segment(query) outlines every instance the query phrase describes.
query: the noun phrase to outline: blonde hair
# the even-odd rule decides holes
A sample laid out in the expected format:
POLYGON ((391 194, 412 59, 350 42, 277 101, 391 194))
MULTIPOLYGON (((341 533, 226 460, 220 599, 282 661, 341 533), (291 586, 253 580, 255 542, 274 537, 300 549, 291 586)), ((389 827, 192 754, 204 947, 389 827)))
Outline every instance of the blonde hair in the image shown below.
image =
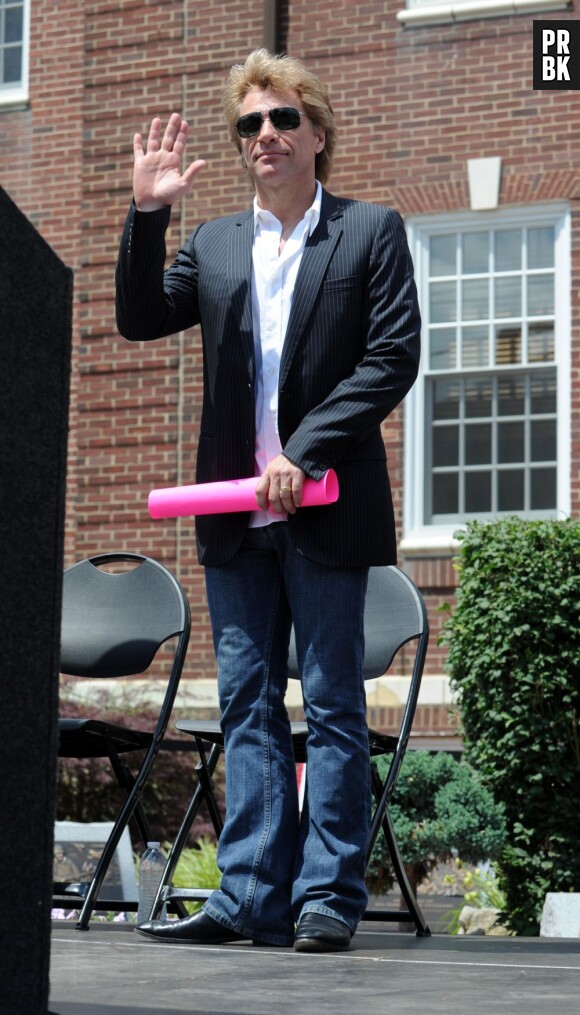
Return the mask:
POLYGON ((330 175, 337 134, 337 130, 326 87, 300 60, 286 55, 272 55, 263 47, 250 53, 244 63, 232 66, 224 89, 223 106, 231 140, 241 153, 242 148, 241 141, 235 127, 241 105, 247 93, 254 87, 274 91, 294 91, 300 98, 304 111, 314 127, 325 131, 325 146, 315 157, 316 178, 324 184, 330 175))

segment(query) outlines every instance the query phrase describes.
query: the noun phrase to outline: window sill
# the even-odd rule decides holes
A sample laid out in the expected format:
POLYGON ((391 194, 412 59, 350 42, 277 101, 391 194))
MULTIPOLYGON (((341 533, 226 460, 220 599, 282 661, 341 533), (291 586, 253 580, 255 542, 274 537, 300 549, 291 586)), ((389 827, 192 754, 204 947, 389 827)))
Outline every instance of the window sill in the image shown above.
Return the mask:
POLYGON ((422 532, 412 533, 402 539, 399 544, 399 553, 406 557, 450 557, 456 555, 461 545, 455 534, 460 527, 459 523, 452 533, 436 533, 422 532))
POLYGON ((418 27, 432 24, 445 23, 483 18, 488 18, 564 9, 570 7, 569 0, 457 0, 450 3, 429 3, 397 12, 397 20, 405 27, 418 27))
POLYGON ((29 98, 27 93, 23 91, 2 92, 0 89, 0 113, 5 112, 12 112, 27 109, 29 105, 29 98))

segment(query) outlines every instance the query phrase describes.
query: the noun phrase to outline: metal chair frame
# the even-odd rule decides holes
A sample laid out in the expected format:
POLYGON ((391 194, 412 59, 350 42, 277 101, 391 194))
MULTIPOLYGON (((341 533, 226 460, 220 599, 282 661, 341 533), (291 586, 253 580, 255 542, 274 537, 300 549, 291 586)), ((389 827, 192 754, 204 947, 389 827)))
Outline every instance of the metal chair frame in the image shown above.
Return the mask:
MULTIPOLYGON (((108 757, 117 782, 124 792, 125 798, 89 882, 53 883, 53 904, 73 908, 76 900, 82 900, 76 928, 87 931, 92 910, 129 911, 137 908, 137 902, 100 897, 101 887, 125 828, 133 816, 144 843, 151 839, 149 825, 140 799, 162 744, 176 695, 187 651, 191 625, 190 610, 186 594, 173 574, 162 564, 141 554, 120 552, 96 555, 81 561, 66 570, 63 577, 61 652, 61 672, 79 677, 111 679, 144 673, 148 670, 160 647, 173 638, 173 657, 163 699, 154 730, 146 731, 111 723, 105 718, 59 718, 59 757, 108 757), (123 755, 136 750, 144 753, 135 775, 123 755), (103 568, 117 564, 134 565, 131 569, 111 571, 103 568)), ((185 908, 176 901, 171 909, 184 916, 185 908)))

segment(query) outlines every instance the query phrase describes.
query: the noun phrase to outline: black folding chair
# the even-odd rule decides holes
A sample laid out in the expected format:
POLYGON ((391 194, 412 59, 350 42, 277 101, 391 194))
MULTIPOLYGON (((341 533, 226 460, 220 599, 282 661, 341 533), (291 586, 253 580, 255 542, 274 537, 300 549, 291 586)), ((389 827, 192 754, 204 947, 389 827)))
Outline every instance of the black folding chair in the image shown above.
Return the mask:
MULTIPOLYGON (((395 876, 407 909, 369 909, 364 916, 365 920, 407 922, 414 922, 418 936, 430 936, 430 931, 408 879, 400 853, 388 808, 406 751, 416 708, 429 638, 428 620, 423 598, 410 578, 395 566, 371 567, 365 607, 365 645, 364 680, 377 678, 388 670, 400 648, 409 643, 414 642, 414 655, 408 695, 398 733, 395 737, 370 729, 369 739, 372 788, 374 803, 371 831, 366 858, 367 867, 379 832, 384 834, 395 876), (391 760, 386 779, 382 781, 372 758, 390 754, 391 760)), ((223 737, 218 720, 178 720, 176 728, 195 737, 200 761, 196 764, 197 785, 190 804, 171 850, 152 914, 158 913, 163 903, 173 899, 201 900, 210 896, 208 889, 172 887, 171 880, 202 800, 206 803, 218 839, 222 828, 222 820, 213 791, 212 776, 223 746, 223 737)), ((307 762, 308 729, 306 722, 292 722, 292 737, 296 763, 307 762)), ((289 664, 290 676, 299 678, 295 651, 292 643, 289 664)))
MULTIPOLYGON (((161 646, 173 638, 171 663, 155 728, 149 731, 114 724, 105 718, 60 718, 59 723, 59 756, 79 758, 108 757, 117 782, 124 792, 125 798, 90 880, 86 882, 54 883, 53 888, 53 905, 72 907, 76 898, 82 900, 76 929, 87 929, 93 909, 118 911, 136 909, 135 903, 100 897, 101 886, 125 828, 133 815, 144 843, 152 838, 141 802, 141 796, 162 743, 176 694, 187 650, 191 624, 188 600, 180 584, 169 570, 153 559, 135 553, 109 553, 83 560, 65 571, 63 581, 61 652, 61 672, 79 677, 98 678, 115 678, 144 673, 148 670, 161 646), (142 759, 133 773, 124 755, 141 752, 142 759), (103 569, 115 565, 115 571, 103 569)), ((185 909, 178 904, 172 908, 182 915, 185 909)), ((161 679, 155 681, 155 689, 164 688, 161 679)))

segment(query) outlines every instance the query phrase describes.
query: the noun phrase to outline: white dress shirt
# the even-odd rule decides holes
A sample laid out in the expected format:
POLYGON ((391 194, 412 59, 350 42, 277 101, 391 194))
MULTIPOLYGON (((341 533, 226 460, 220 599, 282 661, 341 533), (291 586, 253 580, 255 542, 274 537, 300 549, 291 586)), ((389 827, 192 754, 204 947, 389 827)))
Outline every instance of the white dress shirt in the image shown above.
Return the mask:
MULTIPOLYGON (((252 299, 253 330, 256 364, 256 438, 255 455, 257 476, 262 475, 268 463, 282 452, 278 430, 278 392, 280 361, 290 313, 294 288, 307 238, 319 222, 322 188, 317 180, 314 201, 285 243, 280 254, 282 223, 270 212, 260 208, 254 199, 254 220, 255 226, 253 250, 252 299)), ((258 510, 251 515, 249 526, 256 527, 286 519, 286 515, 258 510)))

